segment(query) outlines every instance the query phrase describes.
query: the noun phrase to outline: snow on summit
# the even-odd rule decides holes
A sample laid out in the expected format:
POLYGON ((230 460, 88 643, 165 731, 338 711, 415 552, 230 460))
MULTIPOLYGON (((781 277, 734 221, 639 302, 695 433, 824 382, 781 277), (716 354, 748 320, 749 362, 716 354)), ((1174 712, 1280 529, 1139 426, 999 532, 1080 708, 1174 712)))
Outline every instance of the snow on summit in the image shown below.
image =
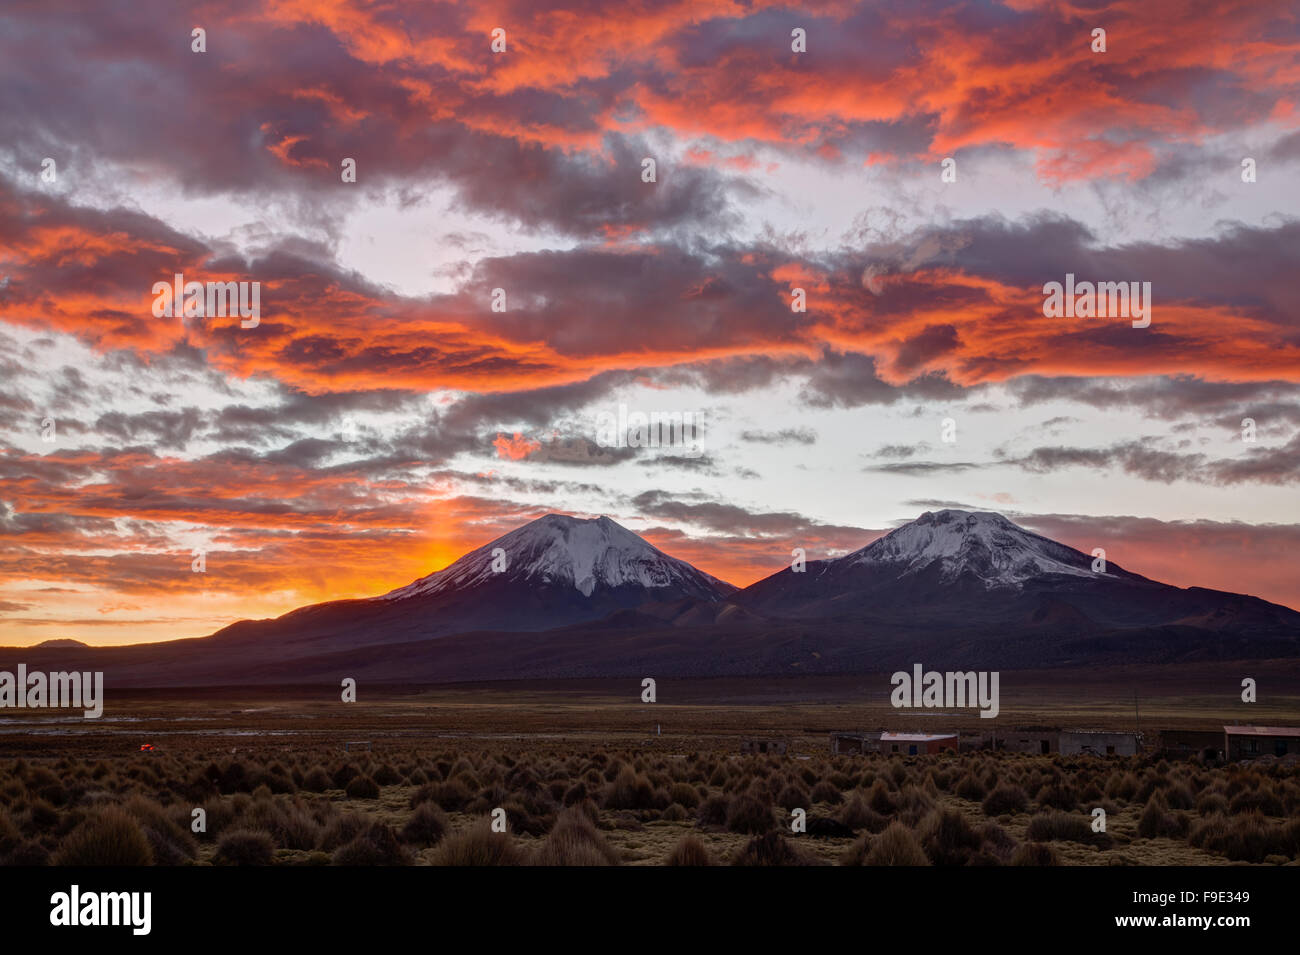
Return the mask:
POLYGON ((735 588, 663 552, 607 517, 581 519, 559 514, 549 514, 517 529, 463 556, 448 567, 377 599, 388 600, 427 595, 469 587, 494 579, 572 586, 587 597, 597 590, 632 586, 651 590, 671 588, 706 599, 717 599, 735 588))
POLYGON ((999 514, 948 509, 935 512, 928 512, 841 560, 854 564, 901 565, 902 574, 917 572, 940 561, 942 579, 950 580, 964 573, 975 575, 990 586, 1017 586, 1029 579, 1046 574, 1061 574, 1092 577, 1091 558, 1076 550, 1025 530, 999 514))

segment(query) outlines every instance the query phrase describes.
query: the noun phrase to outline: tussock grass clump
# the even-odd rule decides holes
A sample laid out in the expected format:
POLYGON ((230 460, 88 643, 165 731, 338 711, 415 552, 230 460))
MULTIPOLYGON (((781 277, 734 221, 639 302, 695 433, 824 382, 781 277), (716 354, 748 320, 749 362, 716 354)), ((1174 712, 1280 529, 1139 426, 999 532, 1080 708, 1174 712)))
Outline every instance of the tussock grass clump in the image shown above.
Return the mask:
POLYGON ((317 793, 322 793, 330 789, 336 788, 333 779, 321 767, 315 767, 304 775, 300 788, 308 792, 317 793))
POLYGON ((959 811, 952 810, 933 810, 922 822, 919 833, 922 847, 928 859, 935 865, 964 865, 982 845, 982 840, 959 811))
POLYGON ((276 845, 268 832, 242 828, 228 831, 221 836, 214 859, 218 864, 242 866, 263 866, 272 864, 276 845))
POLYGON ((608 843, 594 825, 589 815, 580 808, 574 807, 560 814, 553 828, 534 857, 534 864, 544 866, 608 866, 621 864, 622 859, 618 851, 608 843))
POLYGON ((755 796, 748 794, 743 794, 730 803, 726 816, 726 826, 729 831, 743 834, 760 835, 766 833, 775 828, 775 822, 771 806, 755 796))
POLYGON ((1188 840, 1191 845, 1222 855, 1230 860, 1256 863, 1263 862, 1271 855, 1293 856, 1300 852, 1300 821, 1293 821, 1285 826, 1271 824, 1259 813, 1251 813, 1243 816, 1231 818, 1220 815, 1214 815, 1198 822, 1192 830, 1188 840))
POLYGON ((449 822, 446 816, 435 803, 426 801, 418 806, 401 830, 400 835, 404 842, 425 846, 433 846, 442 840, 449 828, 449 822))
POLYGON ((982 811, 989 816, 998 816, 1023 812, 1028 806, 1028 796, 1020 786, 1005 784, 999 784, 985 799, 982 805, 982 811))
POLYGON ((410 854, 401 844, 391 827, 378 823, 371 823, 364 831, 334 853, 331 860, 332 864, 338 866, 393 866, 406 865, 411 862, 410 854))
POLYGON ((1073 788, 1060 781, 1045 784, 1036 792, 1035 801, 1040 808, 1061 810, 1067 812, 1073 812, 1078 806, 1078 797, 1073 788))
POLYGON ((324 851, 331 851, 351 841, 363 832, 369 823, 365 815, 354 812, 347 812, 334 817, 325 827, 320 837, 319 848, 324 851))
POLYGON ((693 834, 687 834, 679 840, 669 854, 666 860, 666 866, 710 866, 715 864, 712 856, 704 842, 697 836, 693 834))
POLYGON ((344 789, 345 793, 349 798, 360 799, 378 799, 381 791, 379 785, 371 778, 367 776, 357 776, 348 782, 344 789))
POLYGON ((847 850, 842 858, 842 863, 846 865, 889 866, 927 866, 930 861, 915 833, 909 828, 897 822, 893 822, 879 835, 864 835, 847 850))
POLYGON ((1188 828, 1187 817, 1170 812, 1162 792, 1156 790, 1147 802, 1137 827, 1139 836, 1146 838, 1157 838, 1161 837, 1178 838, 1186 835, 1188 828))
POLYGON ((837 805, 843 800, 841 790, 831 782, 827 780, 822 780, 816 784, 812 791, 811 796, 813 802, 837 805))
POLYGON ((974 802, 981 802, 987 794, 987 790, 973 773, 968 772, 957 782, 954 792, 958 797, 974 802))
POLYGON ((88 818, 65 837, 54 856, 54 864, 62 866, 144 866, 153 864, 154 856, 148 840, 135 820, 119 808, 109 807, 88 818))
POLYGON ((698 826, 725 826, 729 812, 731 802, 730 798, 724 795, 714 795, 704 800, 699 807, 698 818, 698 826))
POLYGON ((1002 864, 1008 863, 1014 854, 1019 844, 1014 838, 995 822, 990 821, 984 823, 978 831, 982 841, 982 851, 995 858, 1002 864))
POLYGON ((10 818, 7 812, 0 810, 0 854, 10 851, 23 841, 21 833, 10 818))
POLYGON ((449 812, 463 811, 474 798, 474 794, 461 781, 453 779, 446 782, 425 784, 411 798, 412 806, 418 805, 419 802, 431 799, 443 810, 449 812))
POLYGON ((889 819, 874 810, 860 790, 854 790, 837 813, 838 820, 852 830, 866 830, 873 833, 880 833, 889 825, 889 819))
POLYGON ((669 789, 668 796, 671 802, 676 803, 689 810, 697 807, 701 801, 699 793, 695 787, 685 782, 674 782, 669 789))
POLYGON ((888 787, 883 780, 878 779, 873 784, 868 800, 869 807, 876 813, 883 816, 891 816, 898 811, 898 805, 888 787))
POLYGON ((1233 797, 1230 802, 1229 811, 1231 815, 1242 815, 1255 812, 1268 816, 1281 817, 1286 814, 1282 802, 1274 793, 1271 787, 1262 786, 1257 789, 1244 791, 1233 797))
POLYGON ((141 796, 134 796, 122 807, 137 821, 150 845, 156 865, 180 865, 193 860, 197 854, 197 846, 188 827, 183 827, 170 817, 160 804, 141 796))
POLYGON ((523 864, 523 857, 508 833, 493 833, 487 820, 446 837, 433 858, 433 864, 441 866, 514 866, 523 864))
POLYGON ((1026 834, 1029 840, 1035 842, 1070 841, 1085 844, 1092 844, 1099 841, 1100 833, 1093 833, 1090 822, 1082 815, 1063 812, 1055 812, 1035 816, 1030 820, 1026 834))
POLYGON ((1060 856, 1052 846, 1046 843, 1028 842, 1019 846, 1011 857, 1010 864, 1016 866, 1057 866, 1061 864, 1060 856))
POLYGON ((810 866, 823 864, 818 859, 799 850, 787 839, 776 832, 769 832, 751 840, 732 861, 732 866, 810 866))

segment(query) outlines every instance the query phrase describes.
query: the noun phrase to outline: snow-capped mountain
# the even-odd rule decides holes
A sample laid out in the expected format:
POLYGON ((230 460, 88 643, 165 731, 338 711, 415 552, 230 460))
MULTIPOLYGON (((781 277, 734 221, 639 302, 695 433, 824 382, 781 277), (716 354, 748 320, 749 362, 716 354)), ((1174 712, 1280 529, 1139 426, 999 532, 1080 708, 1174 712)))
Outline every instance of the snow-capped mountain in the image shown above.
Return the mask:
POLYGON ((274 620, 239 622, 213 636, 225 643, 277 642, 290 648, 339 649, 440 638, 450 634, 491 631, 532 632, 591 622, 643 606, 689 602, 710 605, 724 601, 736 588, 666 554, 609 518, 582 519, 551 513, 514 530, 461 557, 447 567, 386 594, 372 598, 332 602, 301 608, 274 620))
POLYGON ((607 517, 585 520, 559 514, 547 514, 458 559, 454 564, 376 599, 399 600, 464 590, 493 582, 510 582, 573 588, 587 598, 599 591, 609 592, 631 587, 646 591, 646 599, 678 599, 686 597, 709 600, 721 599, 736 589, 683 561, 666 555, 635 534, 607 517))
POLYGON ((948 583, 968 574, 992 587, 1016 587, 1045 575, 1061 574, 1089 578, 1110 571, 1094 570, 1092 557, 1021 528, 999 514, 948 509, 924 514, 865 547, 831 564, 897 567, 900 576, 916 574, 938 566, 938 579, 948 583))
POLYGON ((754 584, 731 599, 752 612, 785 619, 857 619, 879 628, 909 629, 915 634, 949 632, 962 640, 988 633, 1009 640, 1036 634, 1056 639, 1145 628, 1206 627, 1212 623, 1220 632, 1295 633, 1300 614, 1252 597, 1163 584, 1126 571, 1108 556, 1104 565, 1085 553, 1025 530, 999 514, 954 510, 929 511, 850 555, 822 561, 809 561, 803 573, 788 568, 754 584))
POLYGON ((552 514, 512 531, 430 575, 382 596, 307 606, 276 619, 239 622, 208 638, 122 648, 36 647, 0 651, 0 665, 102 670, 119 686, 314 683, 336 686, 341 674, 371 681, 410 683, 586 677, 802 675, 887 672, 919 661, 963 668, 1014 668, 1300 658, 1300 613, 1250 596, 1160 583, 1129 572, 1109 560, 1094 572, 1092 556, 1030 532, 997 514, 946 510, 924 514, 853 553, 774 574, 740 591, 661 551, 608 518, 586 520, 552 514))

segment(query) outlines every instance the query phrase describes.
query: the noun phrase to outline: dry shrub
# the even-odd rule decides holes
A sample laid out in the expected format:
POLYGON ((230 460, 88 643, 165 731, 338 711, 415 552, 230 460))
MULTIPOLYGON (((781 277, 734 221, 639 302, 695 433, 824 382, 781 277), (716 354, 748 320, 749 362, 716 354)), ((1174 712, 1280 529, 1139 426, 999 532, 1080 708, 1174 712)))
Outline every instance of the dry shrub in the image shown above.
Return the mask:
POLYGON ((837 817, 839 821, 853 831, 864 829, 872 833, 881 833, 888 825, 890 820, 874 810, 859 790, 855 790, 846 801, 839 811, 837 817))
POLYGON ((982 811, 989 816, 998 816, 1023 812, 1028 806, 1028 796, 1021 787, 1004 783, 998 785, 985 799, 982 805, 982 811))
POLYGON ((678 841, 666 859, 666 866, 710 866, 715 864, 706 844, 697 836, 693 834, 687 834, 678 841))
POLYGON ((272 864, 276 845, 268 832, 242 828, 225 832, 219 840, 214 861, 220 864, 243 866, 263 866, 272 864))
POLYGON ((941 810, 935 809, 923 820, 920 827, 920 840, 926 856, 934 865, 957 866, 966 864, 972 855, 982 847, 982 840, 969 824, 963 814, 954 810, 941 810))
POLYGON ((1229 806, 1229 802, 1226 796, 1218 792, 1205 792, 1197 799, 1195 807, 1198 814, 1204 816, 1227 813, 1229 806))
POLYGON ((487 820, 448 836, 437 850, 432 864, 442 866, 513 866, 522 864, 522 857, 509 834, 492 832, 487 820))
POLYGON ((958 797, 974 802, 981 802, 987 794, 987 790, 973 773, 967 772, 958 782, 954 791, 958 797))
POLYGON ((1080 815, 1062 812, 1054 812, 1032 817, 1027 828, 1026 837, 1032 842, 1070 841, 1085 844, 1092 844, 1099 841, 1096 837, 1102 834, 1092 832, 1091 824, 1088 819, 1080 815))
POLYGON ((877 780, 873 785, 868 800, 869 806, 874 812, 883 816, 890 816, 897 812, 898 806, 887 785, 881 780, 877 780))
POLYGON ((333 779, 321 767, 314 767, 304 776, 300 788, 306 791, 314 793, 322 793, 335 787, 333 779))
POLYGON ((731 803, 726 815, 726 826, 729 831, 744 834, 759 835, 771 831, 776 825, 770 805, 747 793, 739 796, 731 803))
POLYGON ((895 821, 889 825, 879 836, 862 836, 846 853, 844 863, 850 865, 883 866, 925 866, 931 864, 913 830, 895 821))
POLYGON ((1229 807, 1230 815, 1242 815, 1255 812, 1268 816, 1281 817, 1286 814, 1282 802, 1274 793, 1271 787, 1263 786, 1255 790, 1243 791, 1231 799, 1229 807))
POLYGON ((601 866, 620 865, 621 859, 618 851, 608 843, 596 828, 588 814, 579 808, 571 808, 562 813, 558 818, 554 827, 534 857, 534 864, 544 866, 601 866))
POLYGON ((326 826, 319 839, 319 849, 326 851, 331 851, 350 842, 367 829, 369 822, 365 815, 354 812, 348 812, 335 817, 326 826))
POLYGON ((1018 846, 1017 841, 999 825, 994 822, 990 821, 984 823, 978 831, 982 841, 982 851, 994 857, 1001 863, 1005 864, 1011 859, 1018 846))
POLYGON ((1042 808, 1058 809, 1067 812, 1072 812, 1078 808, 1078 798, 1073 788, 1060 781, 1044 784, 1038 791, 1035 797, 1035 802, 1042 808))
POLYGON ((445 814, 432 801, 420 804, 402 829, 400 835, 404 842, 426 846, 434 846, 443 839, 450 825, 445 814))
POLYGON ((153 854, 154 864, 170 866, 188 863, 197 857, 197 846, 189 829, 178 825, 159 804, 142 796, 134 796, 125 803, 124 809, 137 821, 150 845, 153 854))
POLYGON ((463 811, 475 796, 460 780, 451 780, 447 782, 425 784, 411 798, 412 809, 422 801, 431 800, 446 812, 463 811))
POLYGON ((1117 771, 1111 775, 1106 787, 1106 794, 1110 797, 1125 802, 1131 802, 1137 793, 1139 786, 1139 782, 1137 778, 1131 771, 1122 773, 1117 771))
POLYGON ((108 807, 87 819, 65 837, 54 856, 54 864, 62 866, 143 866, 153 864, 153 852, 147 839, 134 819, 117 807, 108 807))
POLYGON ((0 809, 0 854, 6 853, 20 844, 23 840, 20 832, 6 812, 0 809))
POLYGON ((821 865, 820 860, 801 851, 777 832, 769 832, 751 840, 732 862, 732 866, 806 866, 821 865))
POLYGON ((1263 862, 1271 855, 1293 856, 1300 851, 1300 820, 1294 820, 1286 825, 1271 824, 1257 812, 1238 817, 1229 818, 1218 814, 1197 822, 1188 839, 1190 845, 1222 855, 1231 860, 1256 863, 1263 862))
POLYGON ((1010 864, 1016 866, 1056 866, 1061 864, 1060 857, 1054 848, 1049 844, 1033 842, 1028 842, 1019 846, 1011 857, 1010 864))
POLYGON ((708 797, 700 804, 698 815, 698 826, 725 826, 729 812, 731 800, 726 796, 721 794, 708 797))
POLYGON ((669 789, 668 797, 671 802, 676 803, 689 810, 698 807, 700 800, 699 792, 691 784, 684 782, 674 782, 669 789))
POLYGON ((835 805, 839 804, 843 799, 841 790, 828 780, 822 780, 816 784, 811 793, 813 802, 824 803, 835 805))
POLYGON ((367 776, 357 776, 348 782, 344 791, 349 798, 364 799, 378 799, 380 795, 380 787, 373 779, 367 776))
POLYGON ((408 865, 412 861, 408 852, 401 844, 391 827, 378 823, 371 823, 365 831, 334 852, 331 861, 335 866, 391 866, 408 865))
POLYGON ((1157 838, 1161 837, 1178 838, 1187 834, 1188 824, 1186 817, 1170 812, 1162 792, 1156 791, 1147 802, 1137 826, 1138 835, 1144 838, 1157 838))
POLYGON ((28 840, 17 844, 6 852, 0 852, 0 866, 16 867, 44 866, 50 864, 50 853, 41 843, 35 840, 28 840))

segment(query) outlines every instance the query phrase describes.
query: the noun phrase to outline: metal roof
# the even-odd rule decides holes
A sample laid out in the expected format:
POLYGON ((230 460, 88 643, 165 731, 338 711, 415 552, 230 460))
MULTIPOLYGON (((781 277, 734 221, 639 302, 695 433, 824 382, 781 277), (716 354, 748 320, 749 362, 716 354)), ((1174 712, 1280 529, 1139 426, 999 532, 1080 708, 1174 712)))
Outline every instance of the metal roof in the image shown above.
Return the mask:
POLYGON ((1225 726, 1224 729, 1227 734, 1234 735, 1271 736, 1292 737, 1300 737, 1300 728, 1292 727, 1242 726, 1225 726))
POLYGON ((918 742, 925 742, 952 739, 957 739, 957 733, 945 734, 920 734, 898 733, 882 733, 880 737, 881 741, 918 742))

